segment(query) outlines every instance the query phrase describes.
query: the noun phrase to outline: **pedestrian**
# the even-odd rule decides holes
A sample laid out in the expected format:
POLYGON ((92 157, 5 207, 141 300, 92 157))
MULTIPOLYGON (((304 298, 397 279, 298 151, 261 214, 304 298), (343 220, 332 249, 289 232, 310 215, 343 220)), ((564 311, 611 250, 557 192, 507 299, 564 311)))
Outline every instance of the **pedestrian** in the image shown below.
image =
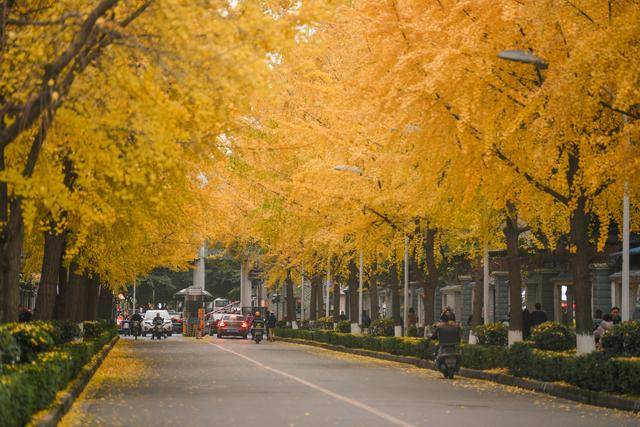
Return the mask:
POLYGON ((447 307, 447 312, 448 318, 450 322, 456 322, 456 317, 454 311, 451 307, 447 307))
POLYGON ((19 313, 18 318, 19 322, 29 322, 31 319, 33 315, 31 311, 28 307, 20 307, 19 309, 19 313))
POLYGON ((362 327, 365 328, 369 328, 371 323, 371 319, 366 310, 363 310, 362 313, 362 327))
POLYGON ((615 306, 611 309, 610 313, 614 324, 618 324, 621 323, 622 320, 620 314, 620 308, 616 306, 615 306))
POLYGON ((594 332, 594 337, 596 342, 596 346, 598 349, 602 349, 601 339, 607 331, 612 329, 614 325, 614 322, 611 314, 604 314, 602 320, 597 328, 594 332))
POLYGON ((341 311, 339 315, 339 321, 346 321, 347 319, 346 315, 345 315, 344 311, 341 311))
POLYGON ((547 315, 541 308, 541 303, 535 303, 535 309, 529 316, 530 321, 529 326, 531 331, 532 330, 539 325, 547 321, 548 320, 547 315))
POLYGON ((409 307, 408 318, 408 328, 416 327, 417 323, 417 319, 418 320, 413 307, 411 307, 410 309, 409 307))
POLYGON ((594 331, 597 329, 600 324, 603 318, 603 314, 602 310, 598 309, 596 310, 595 310, 593 322, 594 322, 594 331))
POLYGON ((268 325, 268 321, 270 317, 270 312, 267 308, 265 311, 265 318, 264 316, 265 322, 265 326, 266 330, 267 340, 270 341, 270 331, 268 325))
POLYGON ((271 312, 267 321, 268 330, 269 330, 268 336, 270 341, 274 341, 275 335, 275 329, 277 322, 277 320, 275 315, 272 311, 272 314, 271 312))
POLYGON ((531 329, 531 314, 527 308, 524 308, 522 312, 522 329, 523 339, 526 340, 530 337, 531 329))

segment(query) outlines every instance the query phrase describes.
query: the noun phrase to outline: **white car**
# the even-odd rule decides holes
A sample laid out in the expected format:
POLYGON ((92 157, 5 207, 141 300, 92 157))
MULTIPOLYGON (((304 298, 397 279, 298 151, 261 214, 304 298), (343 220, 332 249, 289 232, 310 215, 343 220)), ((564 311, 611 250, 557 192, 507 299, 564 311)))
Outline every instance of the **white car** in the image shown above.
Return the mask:
POLYGON ((163 330, 167 336, 171 336, 173 331, 172 321, 170 316, 167 310, 147 310, 144 315, 142 327, 142 336, 146 336, 147 333, 151 333, 153 326, 153 320, 158 314, 162 317, 163 321, 163 330))

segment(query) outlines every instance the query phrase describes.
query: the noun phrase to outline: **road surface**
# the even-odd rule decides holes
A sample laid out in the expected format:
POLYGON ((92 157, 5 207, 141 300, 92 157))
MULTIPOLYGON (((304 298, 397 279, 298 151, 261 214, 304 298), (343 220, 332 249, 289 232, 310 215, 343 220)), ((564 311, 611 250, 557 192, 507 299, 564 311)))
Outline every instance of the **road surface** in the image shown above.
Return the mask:
POLYGON ((63 421, 62 426, 104 425, 171 426, 394 426, 503 426, 507 427, 640 426, 640 418, 632 414, 584 405, 523 390, 482 381, 465 379, 445 380, 438 373, 405 365, 292 344, 263 342, 259 346, 249 340, 205 338, 201 340, 174 336, 162 341, 121 339, 63 421))

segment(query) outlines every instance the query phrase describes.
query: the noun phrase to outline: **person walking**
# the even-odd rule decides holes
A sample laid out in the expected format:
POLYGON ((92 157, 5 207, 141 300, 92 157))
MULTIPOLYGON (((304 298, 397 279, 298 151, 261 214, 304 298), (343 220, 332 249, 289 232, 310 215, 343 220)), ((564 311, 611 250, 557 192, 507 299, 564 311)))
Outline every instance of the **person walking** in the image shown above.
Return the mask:
POLYGON ((369 328, 371 323, 371 319, 366 311, 367 310, 362 310, 362 325, 363 329, 365 329, 369 328))
POLYGON ((531 329, 531 314, 527 308, 524 308, 522 314, 522 329, 523 339, 526 340, 530 337, 531 329))
POLYGON ((605 333, 613 328, 614 324, 613 317, 609 314, 604 314, 602 319, 600 323, 594 332, 594 336, 596 343, 596 347, 598 350, 602 349, 602 344, 601 340, 605 333))
POLYGON ((530 314, 529 319, 530 320, 529 324, 530 330, 532 330, 539 325, 547 321, 548 320, 547 315, 541 308, 541 303, 535 303, 535 310, 530 314))
POLYGON ((269 316, 267 320, 268 336, 268 340, 270 341, 274 341, 275 335, 275 329, 277 322, 277 320, 275 315, 273 312, 269 314, 269 316))

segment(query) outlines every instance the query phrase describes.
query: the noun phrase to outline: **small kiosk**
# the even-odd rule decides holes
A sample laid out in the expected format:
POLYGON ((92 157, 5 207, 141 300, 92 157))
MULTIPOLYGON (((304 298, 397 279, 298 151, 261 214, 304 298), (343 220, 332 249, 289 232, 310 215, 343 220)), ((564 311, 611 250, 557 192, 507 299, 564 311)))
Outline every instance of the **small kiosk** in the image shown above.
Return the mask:
POLYGON ((205 300, 209 299, 213 299, 213 296, 207 291, 199 287, 188 287, 174 294, 176 298, 184 298, 183 311, 183 336, 190 336, 201 337, 204 329, 205 300))

